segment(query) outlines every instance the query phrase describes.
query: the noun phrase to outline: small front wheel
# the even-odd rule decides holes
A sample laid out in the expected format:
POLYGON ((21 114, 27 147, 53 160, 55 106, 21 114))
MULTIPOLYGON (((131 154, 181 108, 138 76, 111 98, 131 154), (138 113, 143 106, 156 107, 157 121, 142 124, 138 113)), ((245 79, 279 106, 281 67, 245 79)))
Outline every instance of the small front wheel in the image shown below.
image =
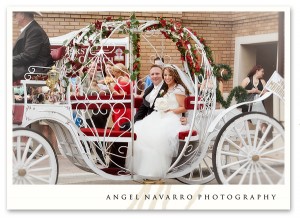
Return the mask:
POLYGON ((56 184, 58 177, 58 164, 57 157, 53 148, 50 142, 43 136, 37 132, 27 128, 17 128, 13 130, 13 184, 56 184))

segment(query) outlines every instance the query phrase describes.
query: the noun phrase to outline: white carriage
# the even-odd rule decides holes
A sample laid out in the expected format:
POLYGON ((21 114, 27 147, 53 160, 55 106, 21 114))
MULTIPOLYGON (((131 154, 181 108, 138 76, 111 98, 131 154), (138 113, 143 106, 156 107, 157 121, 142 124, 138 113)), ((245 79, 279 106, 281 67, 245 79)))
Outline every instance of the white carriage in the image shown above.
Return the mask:
MULTIPOLYGON (((63 57, 56 61, 56 66, 46 74, 39 73, 38 67, 32 66, 22 82, 24 87, 25 97, 23 104, 14 104, 13 155, 13 184, 56 184, 58 177, 58 163, 56 154, 50 142, 41 134, 29 128, 31 124, 37 121, 44 121, 52 128, 61 148, 61 152, 75 165, 81 169, 91 172, 112 180, 138 180, 142 178, 118 162, 132 155, 127 153, 127 149, 134 146, 136 135, 133 129, 118 130, 118 121, 112 121, 110 117, 112 112, 124 112, 129 109, 131 114, 131 118, 125 117, 121 118, 128 121, 132 128, 134 112, 141 103, 141 98, 136 97, 140 84, 136 79, 140 65, 140 61, 138 53, 140 36, 157 53, 155 47, 151 42, 150 38, 162 34, 175 42, 187 42, 187 45, 176 45, 184 50, 183 63, 183 70, 174 65, 191 89, 191 96, 187 97, 185 101, 190 126, 189 130, 178 134, 179 151, 166 174, 166 178, 176 178, 185 183, 194 184, 202 184, 207 183, 216 178, 220 184, 284 184, 284 151, 284 130, 281 124, 276 120, 267 115, 256 112, 242 113, 236 109, 238 105, 233 106, 225 110, 216 111, 216 80, 211 63, 206 54, 206 48, 197 36, 187 28, 179 26, 175 23, 166 23, 162 20, 146 21, 137 21, 133 15, 128 21, 98 21, 76 32, 66 43, 65 53, 63 57), (84 91, 83 85, 87 79, 86 74, 81 75, 78 73, 93 62, 102 73, 109 60, 108 56, 113 52, 107 46, 109 40, 119 34, 129 34, 129 48, 125 48, 123 59, 128 61, 131 94, 115 95, 109 90, 97 92, 91 90, 91 82, 84 91), (47 104, 28 103, 26 90, 30 86, 39 87, 47 85, 51 87, 46 96, 47 104), (108 117, 104 127, 100 128, 95 126, 92 117, 100 114, 108 117), (76 88, 72 90, 71 77, 77 78, 76 88), (259 128, 262 123, 266 124, 266 130, 262 135, 259 128), (48 80, 39 80, 46 75, 48 80)), ((272 93, 268 92, 260 98, 265 98, 272 93)), ((173 59, 169 55, 167 63, 171 63, 173 59)), ((118 54, 120 63, 123 57, 118 54)), ((117 49, 112 42, 111 48, 117 49)))

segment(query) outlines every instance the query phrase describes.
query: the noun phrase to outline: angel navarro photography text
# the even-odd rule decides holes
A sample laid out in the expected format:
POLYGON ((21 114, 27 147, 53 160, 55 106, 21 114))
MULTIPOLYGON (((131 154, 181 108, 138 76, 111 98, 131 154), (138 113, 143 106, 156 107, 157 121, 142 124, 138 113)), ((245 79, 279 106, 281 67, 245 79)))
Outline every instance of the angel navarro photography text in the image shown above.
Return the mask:
POLYGON ((106 200, 146 200, 179 200, 177 201, 186 200, 208 200, 206 201, 223 200, 229 201, 232 200, 247 200, 252 201, 250 200, 257 201, 259 200, 264 201, 269 201, 276 200, 276 194, 268 194, 270 193, 262 194, 225 194, 219 193, 221 194, 110 194, 106 195, 106 200))

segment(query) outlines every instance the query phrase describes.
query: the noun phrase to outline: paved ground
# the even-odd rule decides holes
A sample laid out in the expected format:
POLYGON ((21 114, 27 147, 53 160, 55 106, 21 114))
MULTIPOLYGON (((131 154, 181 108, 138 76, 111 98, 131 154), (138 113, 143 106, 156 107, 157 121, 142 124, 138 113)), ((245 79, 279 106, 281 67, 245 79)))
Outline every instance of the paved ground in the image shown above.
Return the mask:
MULTIPOLYGON (((92 173, 86 172, 78 168, 74 165, 66 158, 65 159, 62 155, 58 155, 59 165, 59 173, 58 182, 57 184, 61 185, 78 184, 76 185, 87 184, 140 184, 140 182, 134 181, 126 181, 112 180, 106 179, 98 175, 92 173)), ((183 183, 175 179, 166 179, 168 180, 164 180, 165 184, 183 184, 183 183)), ((214 180, 209 184, 216 184, 218 183, 214 180)))

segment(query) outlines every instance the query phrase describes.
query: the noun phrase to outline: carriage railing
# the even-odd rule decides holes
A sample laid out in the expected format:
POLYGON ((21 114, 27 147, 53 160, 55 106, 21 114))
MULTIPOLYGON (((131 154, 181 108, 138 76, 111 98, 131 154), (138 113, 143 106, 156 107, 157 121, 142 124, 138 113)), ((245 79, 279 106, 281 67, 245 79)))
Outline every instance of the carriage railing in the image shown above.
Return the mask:
MULTIPOLYGON (((97 159, 100 163, 100 168, 107 167, 110 162, 110 156, 112 156, 109 149, 114 142, 122 142, 124 137, 121 133, 119 136, 114 135, 111 139, 110 137, 112 133, 110 129, 117 125, 113 122, 109 128, 106 124, 101 137, 97 131, 94 131, 94 126, 87 125, 85 115, 91 109, 97 109, 97 112, 100 112, 100 109, 112 109, 116 111, 121 108, 125 109, 130 107, 133 100, 129 95, 120 96, 112 95, 112 93, 108 93, 108 94, 92 92, 93 95, 88 95, 83 92, 82 95, 71 95, 70 86, 68 86, 67 99, 62 103, 70 104, 75 112, 75 115, 72 122, 77 125, 81 132, 81 128, 88 128, 92 134, 87 135, 83 133, 84 140, 89 141, 90 147, 84 146, 86 154, 92 159, 93 154, 97 156, 95 149, 97 148, 101 150, 102 156, 97 159), (76 124, 76 119, 80 119, 82 122, 76 124)), ((210 111, 213 109, 214 104, 213 93, 210 92, 214 89, 210 86, 214 84, 214 77, 210 77, 205 79, 208 83, 202 84, 195 83, 195 90, 201 94, 199 95, 195 95, 195 100, 194 110, 190 110, 190 115, 192 115, 190 122, 192 123, 189 135, 186 139, 186 145, 177 158, 169 170, 173 169, 173 171, 187 164, 192 162, 196 155, 199 154, 199 146, 201 145, 206 134, 206 127, 209 122, 210 111), (192 150, 189 140, 192 130, 196 130, 198 134, 198 139, 199 143, 197 147, 192 150), (181 159, 188 157, 188 158, 185 162, 181 162, 180 165, 177 165, 181 159)), ((41 85, 45 84, 45 81, 41 81, 25 80, 25 85, 35 83, 41 85)), ((134 142, 134 132, 131 135, 131 142, 134 142)), ((126 142, 130 142, 130 136, 126 134, 127 138, 126 142)), ((128 155, 123 154, 124 160, 128 155)), ((129 119, 130 127, 133 124, 129 119)), ((127 144, 121 147, 128 147, 127 144)), ((113 155, 117 157, 121 155, 113 155)), ((120 167, 121 169, 125 167, 120 167)))

